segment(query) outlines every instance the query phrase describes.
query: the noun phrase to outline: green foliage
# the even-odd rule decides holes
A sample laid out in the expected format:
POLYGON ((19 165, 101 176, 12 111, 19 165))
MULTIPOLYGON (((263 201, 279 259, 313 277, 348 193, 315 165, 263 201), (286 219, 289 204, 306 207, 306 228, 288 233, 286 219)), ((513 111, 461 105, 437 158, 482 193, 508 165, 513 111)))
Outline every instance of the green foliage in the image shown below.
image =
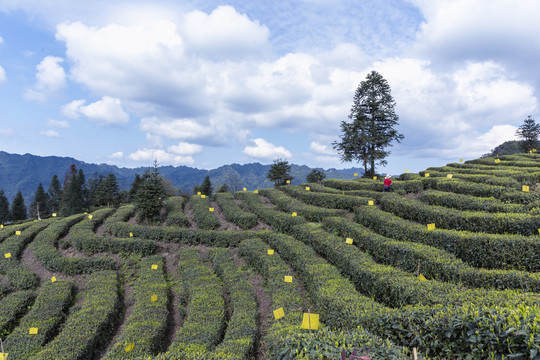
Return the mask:
POLYGON ((165 190, 163 184, 162 178, 158 170, 157 162, 154 162, 154 166, 153 171, 146 171, 141 178, 141 183, 137 185, 138 187, 135 200, 135 205, 137 213, 137 223, 157 223, 161 221, 161 211, 165 197, 165 190))
POLYGON ((282 159, 275 159, 273 163, 268 171, 267 175, 267 179, 272 182, 273 182, 275 187, 282 185, 286 185, 287 181, 291 181, 295 178, 290 174, 291 170, 291 167, 287 161, 282 159))
MULTIPOLYGON (((290 186, 292 187, 284 187, 280 189, 293 197, 300 200, 305 203, 318 207, 334 209, 342 209, 352 211, 358 206, 368 204, 368 201, 373 199, 373 197, 365 197, 349 196, 341 194, 306 191, 305 188, 290 186)), ((328 216, 334 216, 329 211, 328 216)))
POLYGON ((55 174, 52 178, 48 189, 48 193, 50 202, 49 204, 49 208, 51 212, 57 212, 59 211, 60 201, 63 193, 61 187, 60 182, 57 175, 55 174))
POLYGON ((540 124, 537 124, 533 118, 529 115, 524 121, 522 125, 521 124, 516 132, 516 135, 523 139, 522 148, 525 152, 529 152, 538 147, 538 137, 540 134, 540 124))
POLYGON ((86 196, 85 178, 82 169, 79 169, 77 173, 72 173, 72 174, 67 183, 64 183, 64 189, 60 203, 60 214, 63 216, 70 216, 75 214, 82 213, 86 205, 86 196))
POLYGON ((2 224, 6 223, 9 219, 10 215, 9 210, 9 203, 7 198, 5 195, 3 190, 0 190, 0 224, 2 224))
POLYGON ((166 224, 168 226, 172 226, 189 227, 190 223, 189 219, 184 213, 184 209, 186 202, 186 198, 179 196, 169 197, 166 204, 167 217, 166 224))
POLYGON ((0 336, 3 338, 10 333, 27 310, 33 303, 36 296, 33 291, 25 290, 12 293, 6 296, 0 303, 0 336))
POLYGON ((247 212, 243 210, 235 203, 233 195, 229 193, 216 193, 214 197, 217 203, 220 207, 226 219, 231 222, 243 229, 249 229, 257 225, 258 221, 257 217, 255 214, 247 212))
POLYGON ((352 122, 341 121, 342 134, 339 142, 333 142, 333 148, 339 152, 342 161, 349 162, 355 160, 364 164, 364 175, 370 177, 375 175, 375 164, 385 165, 387 161, 383 159, 391 153, 384 148, 391 146, 392 141, 400 142, 405 137, 393 128, 398 124, 398 117, 394 110, 395 102, 390 93, 390 87, 387 81, 375 70, 367 75, 366 80, 361 82, 355 93, 353 103, 349 117, 352 122))
POLYGON ((117 319, 120 308, 120 300, 118 290, 118 278, 116 272, 110 271, 105 271, 92 274, 85 285, 85 289, 82 294, 84 301, 82 307, 68 318, 60 333, 38 353, 32 358, 36 360, 59 360, 88 359, 95 355, 100 346, 105 343, 111 334, 114 323, 117 319))
POLYGON ((64 313, 71 303, 73 296, 74 286, 72 282, 68 281, 59 280, 53 283, 48 282, 43 285, 30 312, 23 317, 18 325, 8 337, 4 340, 4 348, 9 355, 9 359, 18 360, 29 359, 39 352, 42 348, 57 332, 59 325, 64 321, 65 317, 64 313), (29 333, 29 328, 37 328, 39 333, 31 335, 29 333))
POLYGON ((209 176, 206 176, 204 179, 203 183, 198 187, 198 191, 207 196, 211 196, 213 192, 213 188, 211 184, 211 182, 209 176))
POLYGON ((92 205, 97 206, 108 206, 106 207, 118 206, 120 202, 120 196, 119 187, 117 182, 116 177, 113 173, 110 173, 104 178, 101 176, 95 180, 94 189, 92 199, 92 205))
POLYGON ((18 221, 23 220, 27 218, 27 211, 26 207, 24 203, 24 199, 21 192, 19 191, 15 197, 11 205, 10 216, 10 218, 14 221, 18 221))
POLYGON ((30 217, 36 217, 39 219, 49 216, 51 212, 49 209, 50 199, 49 195, 45 192, 41 183, 40 183, 35 193, 34 200, 30 205, 30 217))
POLYGON ((319 183, 323 180, 325 179, 326 175, 325 173, 317 169, 314 169, 307 175, 306 180, 307 182, 312 183, 319 183))
POLYGON ((232 190, 228 184, 225 183, 221 185, 217 191, 219 193, 224 193, 231 192, 231 190, 232 190))
POLYGON ((144 356, 156 354, 161 350, 165 340, 168 322, 169 291, 164 272, 164 262, 162 256, 157 255, 141 260, 139 272, 134 288, 134 303, 131 314, 126 320, 122 333, 104 359, 106 360, 121 359, 134 359, 144 356), (126 354, 125 347, 132 342, 135 344, 132 350, 126 354), (151 265, 157 265, 157 269, 153 270, 151 265), (156 301, 151 301, 154 295, 156 296, 156 301))
POLYGON ((209 198, 205 196, 203 199, 201 195, 193 195, 191 198, 191 203, 193 211, 193 217, 199 228, 203 229, 210 230, 216 229, 222 225, 219 219, 215 214, 209 210, 212 206, 209 198))

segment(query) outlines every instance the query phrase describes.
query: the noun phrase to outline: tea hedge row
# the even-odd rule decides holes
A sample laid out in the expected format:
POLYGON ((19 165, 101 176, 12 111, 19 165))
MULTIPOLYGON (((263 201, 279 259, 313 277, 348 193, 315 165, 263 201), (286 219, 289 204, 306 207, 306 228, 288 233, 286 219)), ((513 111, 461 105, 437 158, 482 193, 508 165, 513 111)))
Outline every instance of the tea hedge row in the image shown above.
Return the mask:
POLYGON ((234 263, 230 250, 219 248, 213 248, 209 253, 216 274, 222 279, 224 287, 229 299, 229 307, 232 313, 227 323, 227 326, 223 340, 211 354, 211 358, 236 360, 249 359, 254 354, 258 331, 257 321, 258 317, 257 301, 253 287, 248 280, 246 274, 238 269, 234 263))
POLYGON ((0 303, 0 334, 4 337, 11 332, 22 316, 26 313, 33 303, 36 297, 35 291, 23 290, 8 294, 0 303))
POLYGON ((191 198, 191 203, 193 211, 193 216, 195 221, 200 229, 212 230, 216 229, 221 226, 221 223, 216 215, 210 209, 212 205, 209 197, 204 197, 204 198, 200 195, 193 195, 191 198))
POLYGON ((332 233, 336 233, 338 236, 352 238, 354 242, 361 250, 369 253, 377 262, 397 267, 409 273, 415 273, 419 270, 425 277, 458 284, 462 283, 469 287, 485 287, 497 289, 522 289, 527 291, 540 292, 540 274, 513 270, 493 270, 479 269, 468 265, 461 260, 443 250, 418 243, 398 241, 379 235, 358 224, 338 217, 325 219, 322 227, 332 233))
POLYGON ((388 194, 379 199, 382 210, 390 212, 402 218, 418 222, 424 224, 435 223, 437 227, 445 229, 450 229, 474 232, 482 232, 498 234, 506 234, 504 233, 527 235, 538 234, 540 226, 540 217, 517 213, 491 213, 476 211, 462 211, 439 206, 429 205, 415 200, 392 194, 388 194))
POLYGON ((435 190, 427 190, 420 193, 418 197, 418 200, 427 204, 451 208, 463 211, 465 210, 491 212, 524 213, 526 213, 530 210, 526 206, 519 204, 512 204, 501 202, 500 200, 493 198, 478 197, 435 190))
POLYGON ((161 351, 167 335, 169 296, 169 290, 164 271, 164 261, 162 256, 155 255, 141 260, 139 271, 134 287, 134 303, 131 314, 125 321, 121 335, 111 349, 105 356, 103 360, 134 359, 145 356, 150 356, 161 351), (126 348, 133 342, 133 347, 126 353, 126 348), (151 268, 156 264, 156 269, 151 268))
POLYGON ((303 188, 292 186, 286 186, 279 188, 283 191, 294 198, 298 199, 305 203, 323 208, 338 209, 353 211, 355 207, 362 205, 367 205, 369 200, 373 200, 372 198, 368 198, 352 196, 348 196, 341 194, 334 194, 308 191, 303 188))
POLYGON ((462 231, 434 229, 429 231, 426 226, 409 221, 374 207, 365 206, 357 209, 355 219, 359 223, 382 235, 398 240, 418 242, 444 250, 454 255, 470 265, 478 268, 499 269, 513 269, 531 271, 538 271, 540 267, 540 243, 536 238, 516 235, 504 235, 466 232, 462 231))
POLYGON ((225 325, 225 305, 223 297, 223 288, 222 284, 214 272, 207 267, 201 260, 197 249, 189 248, 182 248, 179 253, 179 269, 185 298, 187 302, 187 317, 168 350, 169 354, 186 359, 198 359, 217 345, 222 338, 225 325))
MULTIPOLYGON (((365 179, 349 180, 331 179, 323 180, 323 185, 343 191, 354 190, 367 190, 381 192, 383 191, 384 184, 382 179, 378 180, 365 179)), ((415 193, 421 191, 424 186, 421 180, 414 179, 405 181, 393 180, 392 187, 393 191, 398 191, 406 193, 415 193)))
POLYGON ((234 223, 242 229, 246 230, 252 228, 257 225, 258 221, 257 216, 254 214, 243 210, 235 203, 233 195, 229 193, 216 193, 214 196, 215 200, 221 209, 227 221, 234 223))
MULTIPOLYGON (((511 188, 517 190, 521 190, 522 183, 513 178, 509 177, 500 177, 491 175, 483 174, 468 174, 452 173, 452 178, 454 178, 468 182, 474 183, 478 183, 497 186, 503 186, 507 188, 511 188)), ((418 173, 423 177, 427 174, 429 174, 429 177, 447 177, 448 173, 444 172, 425 170, 418 173)))
POLYGON ((71 304, 73 299, 74 287, 73 283, 68 281, 59 280, 53 283, 49 282, 41 287, 38 295, 29 313, 22 318, 19 324, 13 331, 4 341, 4 351, 9 354, 9 360, 25 360, 30 358, 39 352, 45 344, 55 336, 61 324, 65 318, 65 313, 71 304), (31 335, 30 330, 34 330, 38 332, 31 335))
POLYGON ((111 334, 114 323, 118 316, 120 308, 119 283, 116 271, 105 271, 92 274, 86 283, 85 288, 81 295, 85 299, 81 308, 69 316, 60 333, 38 353, 32 359, 37 360, 79 360, 92 358, 108 339, 111 334))
POLYGON ((44 267, 53 272, 61 272, 70 275, 85 273, 91 273, 95 271, 116 269, 116 262, 110 258, 101 257, 79 258, 69 258, 61 254, 56 247, 59 238, 66 234, 72 225, 84 219, 88 215, 78 214, 55 222, 37 235, 31 244, 30 247, 36 257, 44 267))
MULTIPOLYGON (((317 222, 327 217, 336 216, 344 216, 347 212, 343 210, 330 209, 322 208, 317 206, 309 205, 293 198, 276 189, 265 189, 258 191, 261 195, 266 197, 281 211, 292 214, 294 212, 302 216, 309 221, 317 222)), ((321 195, 320 193, 315 195, 321 195)))
POLYGON ((186 198, 179 196, 167 198, 167 202, 165 207, 167 214, 167 219, 165 225, 170 226, 189 227, 190 223, 189 219, 184 213, 184 208, 186 204, 186 198))

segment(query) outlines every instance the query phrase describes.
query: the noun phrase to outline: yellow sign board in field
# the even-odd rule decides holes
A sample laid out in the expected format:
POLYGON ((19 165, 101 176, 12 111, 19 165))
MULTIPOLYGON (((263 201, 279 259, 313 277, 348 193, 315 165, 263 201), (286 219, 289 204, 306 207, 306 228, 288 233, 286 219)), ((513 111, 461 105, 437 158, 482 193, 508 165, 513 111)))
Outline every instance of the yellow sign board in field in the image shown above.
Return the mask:
POLYGON ((131 233, 130 231, 129 236, 129 237, 133 237, 134 236, 132 231, 131 233))
POLYGON ((272 249, 268 249, 267 252, 268 255, 273 255, 274 254, 274 250, 272 249))
POLYGON ((29 334, 36 335, 34 334, 38 334, 38 328, 32 327, 30 328, 29 329, 29 334))
POLYGON ((247 188, 245 187, 243 187, 243 191, 247 191, 247 188))
POLYGON ((319 314, 304 313, 303 315, 303 319, 301 327, 302 329, 317 330, 318 330, 319 326, 319 314))
POLYGON ((6 253, 4 254, 5 258, 11 258, 11 253, 6 253))
POLYGON ((18 236, 22 235, 21 234, 21 232, 19 229, 18 232, 17 230, 15 234, 18 236))
POLYGON ((201 194, 201 198, 205 199, 203 198, 207 197, 203 194, 202 196, 201 194))
POLYGON ((157 295, 155 294, 154 293, 151 297, 151 302, 153 302, 157 301, 157 295))
POLYGON ((286 183, 289 184, 292 182, 289 180, 287 180, 286 183))
POLYGON ((369 206, 373 206, 374 205, 374 201, 372 200, 368 200, 368 204, 369 206))
POLYGON ((292 283, 292 276, 285 276, 284 279, 285 282, 292 283))
POLYGON ((54 276, 52 277, 51 278, 51 282, 53 283, 57 281, 56 277, 54 276))
POLYGON ((460 164, 462 161, 463 163, 463 159, 459 159, 460 164))
POLYGON ((283 317, 284 317, 284 311, 282 307, 279 308, 273 311, 274 318, 277 320, 283 317))
POLYGON ((201 193, 202 192, 197 192, 197 196, 198 194, 200 197, 201 193))
POLYGON ((527 185, 522 185, 522 191, 525 192, 529 192, 529 186, 527 185))
POLYGON ((430 177, 430 174, 429 173, 425 173, 424 177, 425 176, 426 177, 430 177))
POLYGON ((297 216, 297 214, 298 213, 294 212, 292 214, 293 217, 297 216))
POLYGON ((357 173, 352 174, 356 177, 357 175, 358 177, 358 173, 357 173))
POLYGON ((500 163, 500 159, 495 159, 494 162, 496 163, 500 163))
POLYGON ((158 265, 156 264, 152 264, 151 267, 152 270, 157 270, 158 269, 158 265))
POLYGON ((88 219, 92 219, 93 217, 92 213, 91 215, 90 213, 88 216, 88 219))
POLYGON ((132 340, 132 342, 128 344, 125 348, 125 352, 129 352, 133 350, 135 344, 132 340))
POLYGON ((348 244, 352 244, 353 243, 353 239, 351 238, 346 238, 346 243, 348 244))
POLYGON ((310 187, 306 187, 305 189, 306 191, 310 191, 310 187))
POLYGON ((373 180, 377 180, 377 176, 373 176, 373 180))
POLYGON ((56 213, 52 213, 52 217, 56 217, 58 215, 56 213))
POLYGON ((421 273, 418 275, 418 279, 421 281, 427 281, 427 280, 421 273))
POLYGON ((453 174, 447 174, 447 176, 446 177, 451 179, 452 177, 453 179, 453 174))
POLYGON ((8 354, 10 353, 0 353, 0 360, 7 360, 8 354))
POLYGON ((209 208, 210 213, 211 212, 214 212, 214 208, 210 207, 212 208, 209 208))
POLYGON ((435 230, 435 223, 429 223, 431 224, 427 224, 427 230, 435 230))
POLYGON ((258 194, 258 190, 254 190, 254 193, 257 194, 258 194))

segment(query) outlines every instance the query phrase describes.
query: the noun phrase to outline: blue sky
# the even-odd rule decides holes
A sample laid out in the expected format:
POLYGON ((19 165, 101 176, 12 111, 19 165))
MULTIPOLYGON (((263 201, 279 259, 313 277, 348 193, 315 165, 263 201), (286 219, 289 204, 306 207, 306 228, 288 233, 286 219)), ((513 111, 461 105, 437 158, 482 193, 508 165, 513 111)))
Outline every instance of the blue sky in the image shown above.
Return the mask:
POLYGON ((540 52, 539 2, 535 0, 388 0, 204 1, 136 1, 0 0, 0 151, 41 155, 71 156, 84 161, 131 167, 150 165, 155 157, 161 165, 185 165, 208 169, 231 163, 269 162, 281 156, 293 163, 326 168, 356 167, 356 163, 342 163, 330 144, 340 138, 340 122, 347 119, 356 87, 372 69, 378 71, 390 84, 400 119, 398 129, 406 138, 394 146, 386 167, 378 170, 395 174, 477 157, 514 136, 515 130, 529 114, 537 118, 540 69, 537 65, 540 52))

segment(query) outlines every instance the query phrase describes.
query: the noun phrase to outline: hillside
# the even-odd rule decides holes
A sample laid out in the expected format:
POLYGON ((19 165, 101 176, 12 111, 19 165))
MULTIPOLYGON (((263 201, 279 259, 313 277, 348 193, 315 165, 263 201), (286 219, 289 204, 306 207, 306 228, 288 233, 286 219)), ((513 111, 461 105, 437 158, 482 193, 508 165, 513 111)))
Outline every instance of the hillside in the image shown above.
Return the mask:
MULTIPOLYGON (((147 168, 143 167, 135 168, 123 168, 112 165, 87 163, 73 158, 52 156, 43 157, 29 154, 19 155, 0 151, 0 189, 3 189, 10 203, 18 191, 22 192, 27 206, 32 201, 36 188, 41 181, 46 190, 54 174, 57 174, 61 182, 72 163, 85 173, 87 180, 93 177, 113 173, 116 177, 121 190, 128 190, 136 174, 142 174, 147 168)), ((245 187, 251 189, 268 187, 273 185, 266 180, 266 174, 270 166, 256 163, 242 165, 236 164, 227 165, 211 170, 203 170, 185 166, 163 166, 159 168, 161 174, 172 182, 174 186, 186 193, 190 194, 195 185, 200 185, 206 176, 210 176, 211 181, 216 189, 225 182, 232 186, 234 190, 239 190, 245 187)), ((326 173, 327 177, 343 179, 353 179, 353 173, 363 174, 363 169, 353 168, 340 170, 332 169, 319 169, 326 173)), ((302 166, 291 164, 291 172, 294 177, 293 184, 298 184, 304 181, 306 177, 312 169, 306 166, 302 166)))
POLYGON ((94 212, 6 226, 0 229, 0 275, 0 325, 4 348, 10 360, 135 359, 254 359, 339 358, 343 347, 348 356, 356 349, 371 359, 412 360, 414 348, 420 359, 540 359, 540 244, 538 240, 540 193, 535 186, 540 176, 540 156, 535 154, 493 157, 429 168, 417 174, 408 173, 393 182, 393 193, 382 193, 382 179, 326 180, 321 184, 305 184, 219 194, 212 196, 170 197, 164 205, 162 223, 137 225, 134 205, 99 209, 94 212))

